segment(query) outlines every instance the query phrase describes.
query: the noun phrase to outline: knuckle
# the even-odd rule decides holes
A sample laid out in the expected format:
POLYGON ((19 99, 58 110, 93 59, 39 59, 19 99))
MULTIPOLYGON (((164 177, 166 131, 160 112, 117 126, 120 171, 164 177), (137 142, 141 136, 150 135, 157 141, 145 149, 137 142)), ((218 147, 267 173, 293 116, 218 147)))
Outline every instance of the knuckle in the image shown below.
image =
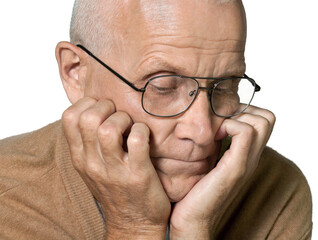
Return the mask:
POLYGON ((274 125, 276 121, 276 117, 274 113, 271 111, 267 109, 264 109, 264 110, 263 114, 262 114, 265 119, 267 119, 270 124, 271 125, 273 126, 274 125))
POLYGON ((135 132, 131 132, 131 134, 129 136, 127 141, 129 145, 132 145, 136 147, 140 147, 144 145, 146 141, 147 142, 148 141, 148 137, 143 133, 139 131, 133 131, 135 132))
POLYGON ((74 122, 74 120, 76 120, 77 115, 75 111, 74 112, 73 108, 69 108, 67 109, 66 109, 62 115, 62 122, 64 125, 68 125, 74 122))
POLYGON ((115 138, 114 137, 119 135, 120 134, 120 130, 118 125, 116 123, 112 122, 105 122, 105 123, 99 126, 97 131, 98 137, 101 141, 110 141, 115 138))
POLYGON ((254 134, 254 127, 248 124, 245 124, 243 133, 247 136, 245 137, 252 137, 254 134))
POLYGON ((272 124, 270 125, 274 125, 276 121, 276 117, 274 113, 270 111, 268 111, 268 115, 267 117, 268 121, 272 124))
POLYGON ((116 112, 116 114, 117 114, 119 118, 123 119, 125 122, 130 123, 132 122, 131 118, 128 113, 124 112, 116 112))
POLYGON ((111 112, 115 112, 116 110, 115 103, 114 105, 113 101, 105 99, 102 99, 98 101, 102 104, 105 104, 109 110, 111 112))
POLYGON ((88 110, 84 112, 80 115, 79 125, 81 129, 91 129, 96 128, 96 127, 100 122, 101 120, 99 114, 97 112, 90 110, 88 110))
POLYGON ((97 100, 91 97, 86 96, 84 97, 83 98, 78 101, 82 103, 94 104, 98 101, 97 100))
POLYGON ((92 179, 97 179, 101 177, 102 175, 102 166, 100 166, 100 164, 95 161, 88 161, 86 164, 86 172, 87 176, 91 178, 92 179))
POLYGON ((269 129, 271 125, 269 120, 267 118, 263 117, 259 117, 259 120, 258 121, 261 129, 263 129, 267 131, 267 129, 269 129))

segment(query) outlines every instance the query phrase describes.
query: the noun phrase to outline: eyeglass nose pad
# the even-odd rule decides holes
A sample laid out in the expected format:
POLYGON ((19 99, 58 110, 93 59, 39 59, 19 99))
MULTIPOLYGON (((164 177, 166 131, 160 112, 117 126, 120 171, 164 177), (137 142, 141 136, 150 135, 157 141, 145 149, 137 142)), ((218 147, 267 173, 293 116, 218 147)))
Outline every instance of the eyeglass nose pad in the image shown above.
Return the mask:
POLYGON ((189 92, 189 96, 192 97, 196 94, 197 90, 194 90, 189 92))

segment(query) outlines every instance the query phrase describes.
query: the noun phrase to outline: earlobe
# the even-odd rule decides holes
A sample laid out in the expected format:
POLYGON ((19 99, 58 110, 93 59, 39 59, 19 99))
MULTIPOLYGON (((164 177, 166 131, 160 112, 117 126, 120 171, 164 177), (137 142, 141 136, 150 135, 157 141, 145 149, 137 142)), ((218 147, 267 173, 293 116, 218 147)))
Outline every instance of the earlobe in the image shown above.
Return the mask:
POLYGON ((84 97, 84 93, 85 81, 84 81, 86 73, 86 67, 84 63, 83 65, 83 60, 85 57, 83 53, 79 48, 72 44, 68 42, 61 42, 57 44, 55 55, 56 53, 56 58, 58 63, 60 75, 64 88, 69 100, 72 104, 76 102, 80 99, 84 97))

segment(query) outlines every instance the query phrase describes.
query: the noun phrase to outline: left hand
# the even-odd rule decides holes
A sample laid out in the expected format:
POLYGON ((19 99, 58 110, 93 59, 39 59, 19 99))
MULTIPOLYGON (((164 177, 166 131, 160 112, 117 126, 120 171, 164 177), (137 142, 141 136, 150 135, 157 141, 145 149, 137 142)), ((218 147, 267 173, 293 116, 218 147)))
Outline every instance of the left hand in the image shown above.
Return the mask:
POLYGON ((197 183, 184 199, 177 203, 174 208, 170 219, 171 239, 209 239, 213 234, 220 219, 235 197, 243 187, 254 172, 258 165, 259 160, 265 146, 268 141, 273 129, 275 118, 274 114, 267 110, 250 106, 245 112, 235 117, 229 119, 225 119, 216 136, 216 140, 220 140, 229 135, 232 136, 232 142, 230 147, 224 154, 215 168, 197 183))

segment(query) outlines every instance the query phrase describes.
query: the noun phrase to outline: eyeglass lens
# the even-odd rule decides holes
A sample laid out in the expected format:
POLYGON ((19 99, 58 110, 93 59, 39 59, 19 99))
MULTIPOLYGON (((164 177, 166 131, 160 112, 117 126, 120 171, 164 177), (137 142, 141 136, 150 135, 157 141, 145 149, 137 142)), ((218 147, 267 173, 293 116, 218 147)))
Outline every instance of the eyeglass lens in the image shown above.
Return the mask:
POLYGON ((212 108, 217 115, 227 117, 233 116, 238 114, 244 111, 249 105, 254 95, 255 89, 254 85, 248 79, 243 78, 239 79, 232 79, 222 81, 218 83, 212 92, 211 97, 211 102, 212 108))
MULTIPOLYGON (((199 87, 198 83, 195 79, 176 76, 161 76, 150 80, 145 87, 145 91, 143 94, 142 104, 145 111, 153 115, 160 116, 172 116, 177 115, 185 111, 193 102, 197 94, 199 87)), ((227 117, 233 116, 239 114, 247 108, 251 101, 255 92, 255 88, 252 82, 245 78, 238 79, 223 80, 216 83, 213 90, 210 95, 211 106, 215 114, 220 116, 227 117)))

